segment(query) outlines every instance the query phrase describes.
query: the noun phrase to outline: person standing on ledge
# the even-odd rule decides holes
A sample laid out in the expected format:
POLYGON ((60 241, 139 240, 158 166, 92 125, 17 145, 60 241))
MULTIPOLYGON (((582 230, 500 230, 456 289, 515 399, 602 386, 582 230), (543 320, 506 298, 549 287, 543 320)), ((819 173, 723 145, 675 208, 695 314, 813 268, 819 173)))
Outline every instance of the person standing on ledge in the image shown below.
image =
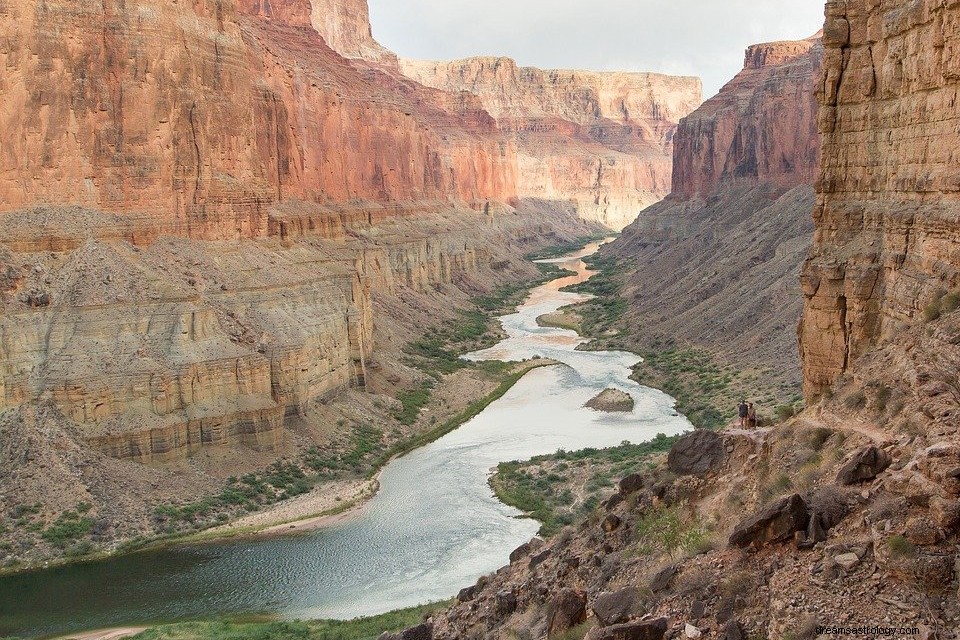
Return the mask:
POLYGON ((754 429, 758 427, 758 421, 756 409, 753 402, 748 403, 747 422, 749 428, 754 429))
POLYGON ((741 428, 745 428, 746 426, 749 410, 746 400, 741 400, 741 402, 738 406, 738 411, 740 426, 741 428))

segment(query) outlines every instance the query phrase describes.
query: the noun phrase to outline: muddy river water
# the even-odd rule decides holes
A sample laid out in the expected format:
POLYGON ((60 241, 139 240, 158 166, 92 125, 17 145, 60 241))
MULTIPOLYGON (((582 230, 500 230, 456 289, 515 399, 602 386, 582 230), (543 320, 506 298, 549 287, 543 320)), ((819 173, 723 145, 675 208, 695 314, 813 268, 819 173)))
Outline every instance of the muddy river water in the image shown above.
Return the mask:
POLYGON ((551 261, 578 274, 538 287, 516 313, 501 319, 509 337, 495 347, 466 356, 471 359, 518 360, 540 356, 563 364, 533 370, 505 395, 460 429, 388 465, 382 473, 380 492, 358 516, 333 527, 299 535, 174 547, 0 579, 0 635, 41 636, 98 628, 265 612, 292 619, 353 618, 453 597, 459 589, 507 562, 509 552, 535 534, 539 526, 495 499, 486 481, 496 463, 554 452, 650 440, 659 433, 673 434, 690 429, 689 423, 675 412, 673 400, 661 392, 640 386, 627 377, 639 357, 622 352, 576 350, 584 341, 572 331, 538 326, 536 318, 582 299, 581 295, 561 292, 559 288, 585 279, 591 275, 580 258, 597 250, 594 244, 571 256, 551 261), (583 407, 584 403, 609 386, 631 393, 636 407, 631 414, 603 414, 583 407))

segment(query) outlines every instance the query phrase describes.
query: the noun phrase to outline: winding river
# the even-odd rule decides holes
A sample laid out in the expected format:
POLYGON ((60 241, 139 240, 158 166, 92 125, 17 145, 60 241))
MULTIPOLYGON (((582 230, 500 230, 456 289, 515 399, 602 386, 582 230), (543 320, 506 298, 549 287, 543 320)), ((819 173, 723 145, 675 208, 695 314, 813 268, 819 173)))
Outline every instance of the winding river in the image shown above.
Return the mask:
POLYGON ((666 394, 636 384, 627 377, 639 358, 630 353, 577 351, 585 341, 570 330, 539 327, 536 318, 584 298, 559 289, 591 276, 581 258, 597 250, 596 243, 571 256, 551 261, 578 274, 536 288, 517 313, 501 318, 509 337, 491 349, 468 355, 471 360, 516 360, 541 356, 563 364, 533 370, 504 396, 460 429, 386 466, 381 476, 381 491, 358 516, 333 527, 300 535, 174 547, 0 579, 0 635, 45 636, 89 629, 265 612, 293 619, 334 618, 347 619, 443 599, 507 562, 510 551, 534 535, 539 526, 495 499, 487 484, 488 473, 497 463, 551 452, 645 441, 659 433, 674 434, 691 428, 666 394), (633 414, 602 414, 582 407, 585 402, 609 386, 631 393, 636 404, 633 414))

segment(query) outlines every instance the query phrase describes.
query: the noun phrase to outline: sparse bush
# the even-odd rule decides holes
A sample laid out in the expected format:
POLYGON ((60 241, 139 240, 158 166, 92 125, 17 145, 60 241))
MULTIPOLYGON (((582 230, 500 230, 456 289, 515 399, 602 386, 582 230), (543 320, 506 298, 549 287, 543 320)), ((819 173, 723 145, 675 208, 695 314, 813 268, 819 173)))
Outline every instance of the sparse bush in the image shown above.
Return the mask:
POLYGON ((795 407, 792 405, 781 405, 776 408, 776 412, 777 418, 779 422, 784 422, 788 420, 796 415, 795 407))
POLYGON ((878 389, 874 401, 874 407, 878 412, 882 413, 886 411, 888 403, 892 394, 892 390, 889 386, 881 385, 878 389))
POLYGON ((843 403, 848 409, 855 410, 863 409, 866 405, 866 396, 862 390, 857 390, 847 396, 843 403))
POLYGON ((951 313, 960 308, 960 292, 955 291, 947 294, 941 299, 941 313, 951 313))
POLYGON ((821 451, 824 445, 834 433, 830 428, 818 427, 812 431, 808 441, 811 449, 818 452, 821 451))
POLYGON ((916 552, 915 546, 911 542, 901 535, 893 535, 888 541, 888 547, 893 557, 902 558, 912 558, 916 552))

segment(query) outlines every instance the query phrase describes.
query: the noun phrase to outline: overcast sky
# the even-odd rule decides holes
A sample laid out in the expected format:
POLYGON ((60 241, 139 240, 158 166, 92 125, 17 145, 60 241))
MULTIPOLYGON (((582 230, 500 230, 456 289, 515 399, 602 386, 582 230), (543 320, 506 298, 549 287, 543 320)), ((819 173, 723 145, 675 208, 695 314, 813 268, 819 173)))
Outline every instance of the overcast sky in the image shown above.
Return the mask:
POLYGON ((374 35, 381 43, 405 58, 447 59, 481 55, 507 55, 525 65, 553 68, 648 71, 701 76, 706 98, 711 96, 742 67, 744 49, 750 44, 773 40, 806 38, 820 29, 823 21, 823 0, 382 0, 369 0, 374 35))

